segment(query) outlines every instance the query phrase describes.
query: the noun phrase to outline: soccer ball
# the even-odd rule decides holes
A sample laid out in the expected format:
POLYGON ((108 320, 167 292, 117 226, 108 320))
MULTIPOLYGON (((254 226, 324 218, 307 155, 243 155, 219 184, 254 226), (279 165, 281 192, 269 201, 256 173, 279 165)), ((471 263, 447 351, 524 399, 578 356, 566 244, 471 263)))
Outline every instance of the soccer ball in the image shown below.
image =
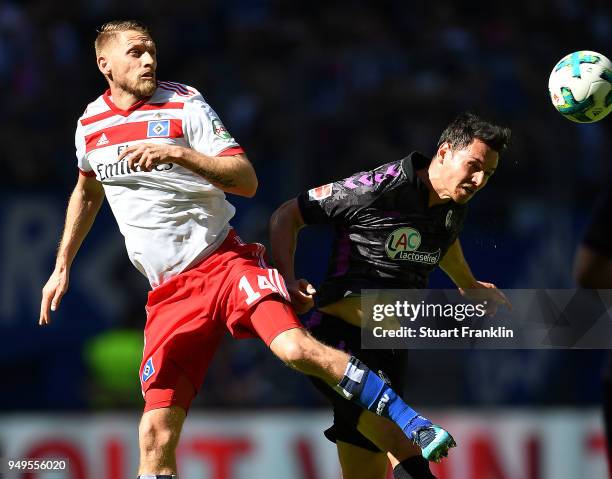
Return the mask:
POLYGON ((560 113, 570 120, 581 123, 589 123, 601 120, 612 111, 612 65, 609 59, 599 53, 591 51, 577 51, 566 56, 557 63, 550 74, 548 89, 553 104, 560 113))

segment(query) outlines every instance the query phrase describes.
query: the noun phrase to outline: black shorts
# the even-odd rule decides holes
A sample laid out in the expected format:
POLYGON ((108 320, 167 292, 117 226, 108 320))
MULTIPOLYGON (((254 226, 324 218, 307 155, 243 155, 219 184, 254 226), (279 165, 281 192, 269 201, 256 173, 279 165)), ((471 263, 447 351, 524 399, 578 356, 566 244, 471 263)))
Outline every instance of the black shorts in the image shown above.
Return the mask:
MULTIPOLYGON (((383 350, 361 349, 361 330, 337 317, 316 311, 310 317, 305 323, 310 332, 320 341, 355 356, 390 384, 397 393, 401 394, 404 388, 406 354, 406 350, 383 350)), ((345 399, 327 384, 318 378, 310 377, 316 388, 325 395, 332 405, 334 414, 333 425, 324 432, 325 436, 334 443, 338 440, 375 452, 382 452, 379 448, 357 430, 357 424, 363 408, 345 399)))

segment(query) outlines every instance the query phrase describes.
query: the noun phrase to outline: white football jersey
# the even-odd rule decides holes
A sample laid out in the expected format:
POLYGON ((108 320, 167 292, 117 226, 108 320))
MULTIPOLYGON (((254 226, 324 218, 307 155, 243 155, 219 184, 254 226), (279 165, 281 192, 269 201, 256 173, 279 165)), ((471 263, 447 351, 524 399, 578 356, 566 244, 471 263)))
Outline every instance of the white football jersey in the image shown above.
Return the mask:
POLYGON ((155 287, 203 259, 221 244, 229 230, 229 221, 236 211, 223 192, 192 171, 172 163, 158 165, 152 172, 128 169, 127 160, 117 161, 119 155, 124 148, 141 142, 166 143, 188 147, 209 156, 235 155, 244 152, 227 131, 216 114, 196 89, 177 83, 160 81, 153 96, 132 106, 129 110, 121 110, 112 103, 109 90, 89 105, 77 125, 75 140, 78 165, 81 174, 96 177, 103 185, 105 193, 125 241, 130 260, 149 280, 151 286, 155 287))

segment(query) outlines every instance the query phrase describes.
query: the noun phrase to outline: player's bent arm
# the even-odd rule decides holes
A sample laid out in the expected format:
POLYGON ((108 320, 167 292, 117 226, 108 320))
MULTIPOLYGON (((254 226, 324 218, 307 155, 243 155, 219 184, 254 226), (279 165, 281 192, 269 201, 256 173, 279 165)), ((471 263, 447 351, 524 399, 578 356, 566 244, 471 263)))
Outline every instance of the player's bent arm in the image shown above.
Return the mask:
POLYGON ((477 287, 478 283, 473 274, 464 256, 459 239, 456 239, 440 262, 440 266, 442 269, 457 286, 457 287, 465 290, 477 287))
POLYGON ((314 306, 314 300, 315 288, 305 279, 295 280, 294 258, 299 230, 305 225, 297 200, 295 198, 282 204, 273 214, 270 221, 270 227, 272 254, 277 268, 285 279, 293 307, 298 314, 304 314, 314 306))
POLYGON ((152 143, 140 143, 124 149, 116 161, 120 161, 126 157, 130 170, 139 167, 145 171, 151 171, 155 165, 163 163, 175 163, 196 173, 218 188, 226 192, 247 197, 253 197, 257 189, 258 183, 254 169, 244 153, 231 156, 208 156, 193 149, 175 145, 152 143))
POLYGON ((578 248, 574 264, 574 277, 579 286, 584 288, 603 289, 612 289, 612 259, 583 244, 578 248))
POLYGON ((56 259, 55 268, 43 289, 39 322, 41 325, 50 323, 50 311, 55 311, 68 287, 69 279, 69 270, 79 248, 90 229, 104 199, 104 191, 102 185, 95 178, 79 175, 78 181, 70 197, 67 209, 64 228, 56 259))
POLYGON ((254 168, 244 153, 231 156, 221 156, 215 157, 207 156, 192 149, 188 148, 181 148, 175 161, 180 165, 196 173, 204 178, 212 184, 225 192, 247 197, 254 197, 258 186, 258 182, 254 168))
POLYGON ((291 281, 295 280, 294 262, 294 258, 299 230, 305 225, 298 204, 297 199, 293 198, 280 206, 272 215, 270 221, 270 236, 272 255, 276 266, 286 280, 291 281))

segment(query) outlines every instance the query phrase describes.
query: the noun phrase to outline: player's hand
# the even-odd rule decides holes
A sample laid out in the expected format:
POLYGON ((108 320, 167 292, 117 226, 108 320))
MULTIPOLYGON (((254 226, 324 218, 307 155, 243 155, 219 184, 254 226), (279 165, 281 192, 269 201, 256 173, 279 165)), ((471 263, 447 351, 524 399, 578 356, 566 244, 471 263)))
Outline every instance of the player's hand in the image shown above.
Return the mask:
POLYGON ((67 290, 69 282, 69 278, 68 269, 64 267, 56 267, 49 279, 43 288, 41 306, 40 310, 39 325, 45 325, 50 324, 50 311, 56 311, 64 294, 67 290))
POLYGON ((477 281, 468 289, 459 288, 460 293, 465 297, 474 302, 482 303, 486 302, 486 313, 489 315, 495 315, 499 306, 506 306, 508 310, 512 310, 512 305, 502 291, 498 289, 494 284, 485 282, 477 281))
POLYGON ((305 279, 298 279, 300 280, 286 281, 286 285, 290 295, 292 304, 297 314, 303 314, 310 310, 314 305, 314 294, 316 293, 316 289, 305 279))
POLYGON ((118 162, 127 158, 128 166, 132 171, 138 168, 142 171, 152 171, 157 165, 165 163, 170 163, 177 160, 180 155, 180 146, 168 144, 146 143, 142 143, 125 148, 117 158, 118 162))

